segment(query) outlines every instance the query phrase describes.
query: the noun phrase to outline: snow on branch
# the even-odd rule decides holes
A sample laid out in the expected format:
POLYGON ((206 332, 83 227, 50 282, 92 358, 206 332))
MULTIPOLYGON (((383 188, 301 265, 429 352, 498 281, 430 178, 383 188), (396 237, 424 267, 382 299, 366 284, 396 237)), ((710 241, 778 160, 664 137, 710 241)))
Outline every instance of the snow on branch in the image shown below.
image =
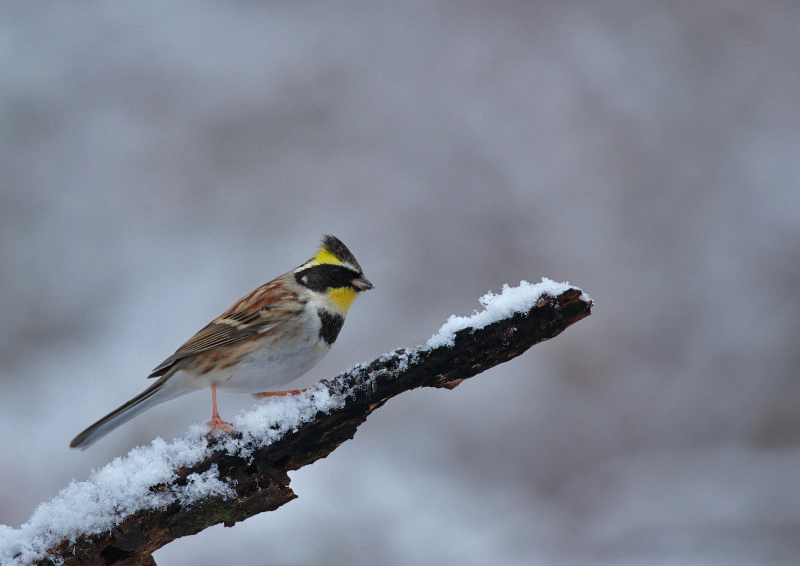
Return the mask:
POLYGON ((392 397, 418 387, 455 387, 462 381, 517 356, 535 344, 553 337, 591 312, 592 300, 577 287, 545 279, 536 285, 523 281, 517 288, 505 285, 500 295, 489 293, 479 300, 485 309, 466 317, 452 316, 424 345, 398 349, 368 363, 362 363, 301 394, 257 405, 255 409, 233 418, 236 435, 206 438, 205 427, 195 425, 181 438, 168 443, 159 438, 93 472, 86 482, 73 482, 51 501, 40 505, 27 523, 16 529, 0 525, 0 564, 86 564, 153 565, 152 552, 173 540, 223 522, 227 527, 261 512, 274 510, 296 497, 289 485, 288 473, 324 457, 353 435, 368 415, 392 397))

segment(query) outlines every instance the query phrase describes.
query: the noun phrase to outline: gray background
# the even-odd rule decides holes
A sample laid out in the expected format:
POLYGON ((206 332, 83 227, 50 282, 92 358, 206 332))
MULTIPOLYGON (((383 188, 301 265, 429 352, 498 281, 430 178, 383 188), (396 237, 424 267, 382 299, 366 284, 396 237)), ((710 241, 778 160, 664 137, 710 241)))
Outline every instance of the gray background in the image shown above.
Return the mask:
MULTIPOLYGON (((394 400, 370 418, 355 437, 325 460, 292 475, 299 500, 230 529, 213 528, 156 552, 159 565, 240 563, 415 564, 796 564, 800 555, 800 411, 798 285, 800 266, 800 5, 795 1, 683 1, 673 2, 127 2, 4 2, 0 8, 0 363, 1 383, 0 522, 17 526, 70 481, 160 434, 169 439, 209 417, 210 395, 195 394, 156 408, 82 453, 66 447, 79 430, 144 388, 150 369, 242 294, 309 258, 321 234, 335 233, 351 247, 377 288, 357 300, 333 352, 297 385, 302 386, 392 349, 427 339, 451 313, 470 314, 485 291, 544 276, 580 285, 597 301, 594 314, 552 341, 451 391, 418 390, 394 400)), ((249 397, 221 396, 222 416, 253 405, 249 397)))

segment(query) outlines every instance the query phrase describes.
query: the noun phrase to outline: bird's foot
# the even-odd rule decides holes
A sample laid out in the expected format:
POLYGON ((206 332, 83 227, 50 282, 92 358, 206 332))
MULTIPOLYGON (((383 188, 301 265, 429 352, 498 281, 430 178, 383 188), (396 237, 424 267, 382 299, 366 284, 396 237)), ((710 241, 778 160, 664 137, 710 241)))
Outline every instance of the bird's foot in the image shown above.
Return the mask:
POLYGON ((233 425, 230 423, 225 421, 218 416, 220 415, 214 415, 211 420, 205 424, 210 427, 207 435, 210 436, 218 429, 232 435, 234 432, 233 425))

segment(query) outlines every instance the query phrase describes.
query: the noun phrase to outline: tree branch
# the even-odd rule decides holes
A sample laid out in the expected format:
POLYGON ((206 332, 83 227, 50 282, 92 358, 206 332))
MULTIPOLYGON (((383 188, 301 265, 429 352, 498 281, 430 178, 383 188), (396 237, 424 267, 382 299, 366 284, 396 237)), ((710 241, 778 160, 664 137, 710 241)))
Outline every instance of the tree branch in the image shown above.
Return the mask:
MULTIPOLYGON (((296 497, 289 485, 288 473, 326 456, 342 443, 351 438, 369 414, 400 393, 420 387, 443 387, 452 389, 464 380, 521 354, 533 345, 556 336, 569 326, 590 314, 593 301, 578 289, 546 280, 523 291, 524 300, 510 299, 512 293, 519 293, 522 287, 506 288, 503 294, 482 299, 486 310, 466 318, 452 318, 426 345, 395 350, 368 364, 361 364, 318 386, 306 394, 278 401, 282 403, 306 403, 305 408, 322 398, 331 400, 332 408, 314 409, 304 421, 260 445, 237 429, 236 448, 225 438, 211 440, 202 458, 191 466, 176 467, 171 480, 150 486, 151 495, 165 495, 165 503, 121 515, 110 530, 97 533, 76 533, 46 546, 46 555, 36 557, 36 564, 82 565, 86 564, 153 565, 152 552, 176 538, 197 533, 210 526, 221 523, 229 526, 261 512, 274 510, 296 497), (174 494, 190 488, 198 478, 212 478, 223 486, 189 503, 174 494)), ((18 551, 16 557, 19 561, 24 554, 18 551)))

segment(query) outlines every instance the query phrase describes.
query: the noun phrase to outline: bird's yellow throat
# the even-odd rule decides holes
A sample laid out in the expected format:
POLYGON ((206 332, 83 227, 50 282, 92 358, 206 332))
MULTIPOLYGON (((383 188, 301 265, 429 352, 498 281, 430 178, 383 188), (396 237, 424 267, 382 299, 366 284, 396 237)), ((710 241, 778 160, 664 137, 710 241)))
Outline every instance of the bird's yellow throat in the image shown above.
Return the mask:
POLYGON ((355 299, 357 292, 351 287, 346 287, 344 288, 333 288, 328 291, 328 295, 333 302, 346 313, 355 299))

